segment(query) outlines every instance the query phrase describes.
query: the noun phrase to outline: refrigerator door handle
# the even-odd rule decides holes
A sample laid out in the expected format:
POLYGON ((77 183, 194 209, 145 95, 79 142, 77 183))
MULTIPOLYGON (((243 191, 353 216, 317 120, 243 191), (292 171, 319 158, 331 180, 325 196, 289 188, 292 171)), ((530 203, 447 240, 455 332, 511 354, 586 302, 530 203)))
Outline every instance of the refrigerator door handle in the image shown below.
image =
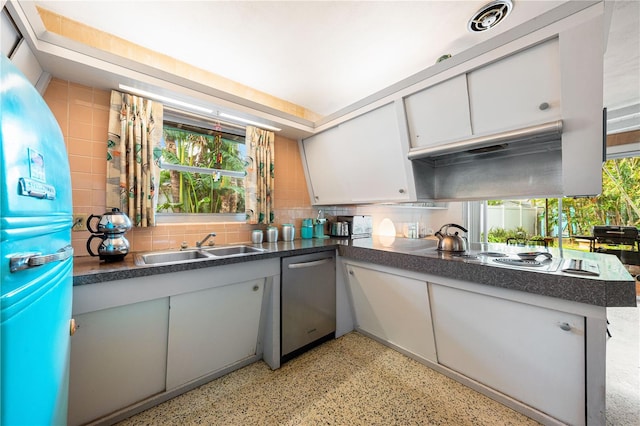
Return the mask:
POLYGON ((35 252, 17 254, 10 257, 10 272, 14 272, 30 268, 39 266, 58 261, 63 261, 73 256, 73 249, 71 245, 67 245, 54 253, 46 255, 41 255, 41 253, 35 252))

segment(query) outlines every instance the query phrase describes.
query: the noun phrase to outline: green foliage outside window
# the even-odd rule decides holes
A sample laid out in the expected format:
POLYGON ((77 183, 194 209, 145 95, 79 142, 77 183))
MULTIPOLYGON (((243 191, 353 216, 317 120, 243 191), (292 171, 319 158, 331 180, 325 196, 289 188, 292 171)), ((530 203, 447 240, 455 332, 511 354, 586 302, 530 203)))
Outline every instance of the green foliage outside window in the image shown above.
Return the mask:
MULTIPOLYGON (((591 235, 593 226, 600 225, 634 226, 640 229, 640 157, 623 158, 607 160, 603 166, 603 187, 602 192, 598 197, 575 198, 562 198, 562 218, 563 228, 562 232, 565 237, 571 237, 575 235, 591 235)), ((538 219, 543 235, 557 237, 558 209, 558 199, 527 199, 527 204, 539 208, 540 213, 538 219)), ((509 237, 513 237, 524 229, 507 230, 500 228, 490 229, 488 238, 490 242, 504 242, 509 237)), ((487 205, 501 205, 503 200, 490 200, 487 205)))
POLYGON ((165 145, 162 149, 162 169, 160 173, 158 212, 181 213, 245 213, 245 198, 244 179, 236 177, 219 176, 209 171, 186 171, 170 170, 171 165, 176 165, 209 169, 216 169, 228 171, 245 172, 245 143, 232 140, 218 133, 213 132, 203 133, 182 129, 165 124, 164 129, 165 145))

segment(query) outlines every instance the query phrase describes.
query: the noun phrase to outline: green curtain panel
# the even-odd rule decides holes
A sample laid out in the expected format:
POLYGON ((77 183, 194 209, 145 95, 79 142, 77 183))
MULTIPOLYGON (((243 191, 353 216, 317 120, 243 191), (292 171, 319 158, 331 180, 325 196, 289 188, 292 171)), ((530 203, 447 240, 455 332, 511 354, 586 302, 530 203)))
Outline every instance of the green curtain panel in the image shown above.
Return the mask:
POLYGON ((129 216, 134 226, 142 227, 155 226, 155 214, 157 202, 157 184, 159 180, 159 161, 161 154, 160 144, 163 127, 163 104, 116 91, 112 91, 111 96, 108 135, 107 160, 107 196, 106 203, 108 208, 118 208, 129 216))
POLYGON ((247 175, 245 181, 245 199, 247 215, 247 222, 251 224, 266 224, 273 223, 275 218, 273 207, 275 156, 274 144, 275 134, 269 131, 260 129, 252 126, 247 126, 245 142, 247 147, 247 175))

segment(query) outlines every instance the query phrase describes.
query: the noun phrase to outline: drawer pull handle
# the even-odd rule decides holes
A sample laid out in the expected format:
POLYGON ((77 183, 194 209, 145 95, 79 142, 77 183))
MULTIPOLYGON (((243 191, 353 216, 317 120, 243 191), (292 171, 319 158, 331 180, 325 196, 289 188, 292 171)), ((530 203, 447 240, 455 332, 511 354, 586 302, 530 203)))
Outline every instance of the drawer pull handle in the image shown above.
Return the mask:
POLYGON ((570 331, 572 327, 571 326, 571 325, 565 322, 560 324, 560 328, 565 331, 570 331))

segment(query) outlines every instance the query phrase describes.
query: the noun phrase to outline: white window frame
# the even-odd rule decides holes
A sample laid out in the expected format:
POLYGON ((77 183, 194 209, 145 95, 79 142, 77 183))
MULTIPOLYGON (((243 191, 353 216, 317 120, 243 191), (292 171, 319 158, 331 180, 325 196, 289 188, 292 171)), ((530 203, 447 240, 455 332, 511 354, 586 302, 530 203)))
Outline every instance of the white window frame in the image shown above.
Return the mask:
MULTIPOLYGON (((201 223, 246 223, 246 212, 234 213, 178 213, 156 212, 156 219, 158 224, 201 223)), ((165 122, 182 123, 206 129, 221 123, 225 129, 234 129, 237 134, 243 135, 245 127, 229 123, 203 116, 173 109, 165 106, 165 111, 163 119, 163 127, 165 122)), ((166 163, 160 161, 160 170, 173 170, 183 172, 190 172, 240 178, 244 179, 247 176, 245 172, 233 171, 211 168, 204 168, 166 163)))

